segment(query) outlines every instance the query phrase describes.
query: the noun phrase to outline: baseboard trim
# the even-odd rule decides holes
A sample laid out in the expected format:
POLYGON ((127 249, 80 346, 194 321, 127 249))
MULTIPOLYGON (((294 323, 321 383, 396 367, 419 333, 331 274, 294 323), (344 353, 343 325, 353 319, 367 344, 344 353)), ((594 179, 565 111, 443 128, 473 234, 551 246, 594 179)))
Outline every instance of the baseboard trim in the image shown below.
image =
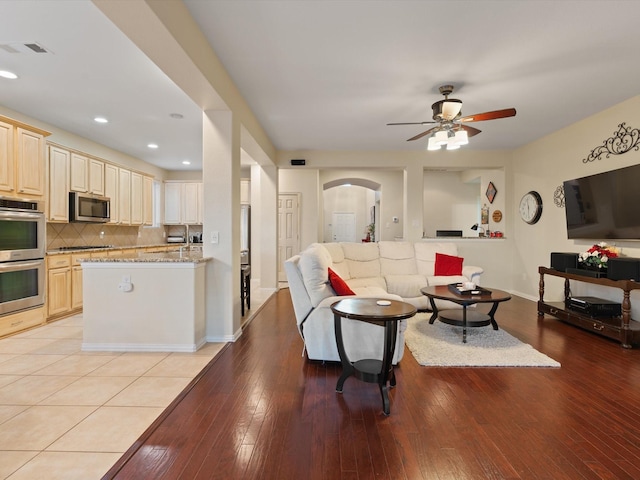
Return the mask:
POLYGON ((195 352, 207 342, 207 339, 201 339, 198 343, 190 344, 148 344, 126 343, 82 343, 81 351, 106 351, 129 352, 174 352, 191 353, 195 352))

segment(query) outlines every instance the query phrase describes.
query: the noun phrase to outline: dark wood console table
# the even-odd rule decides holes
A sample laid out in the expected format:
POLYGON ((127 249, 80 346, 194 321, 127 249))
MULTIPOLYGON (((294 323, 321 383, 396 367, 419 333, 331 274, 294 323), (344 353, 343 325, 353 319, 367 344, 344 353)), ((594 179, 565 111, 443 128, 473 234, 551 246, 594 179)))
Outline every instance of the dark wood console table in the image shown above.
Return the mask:
POLYGON ((538 317, 542 317, 546 313, 566 322, 608 338, 619 341, 624 348, 632 348, 632 345, 640 343, 640 323, 632 320, 630 313, 631 308, 630 295, 631 290, 640 290, 640 282, 629 280, 613 280, 605 278, 594 278, 577 274, 567 273, 553 269, 540 266, 539 271, 540 278, 539 285, 538 317), (565 303, 553 302, 544 302, 544 296, 545 290, 544 275, 549 275, 564 278, 564 294, 565 302, 570 296, 570 280, 610 287, 617 288, 623 291, 622 308, 622 315, 618 317, 594 317, 566 308, 565 303))

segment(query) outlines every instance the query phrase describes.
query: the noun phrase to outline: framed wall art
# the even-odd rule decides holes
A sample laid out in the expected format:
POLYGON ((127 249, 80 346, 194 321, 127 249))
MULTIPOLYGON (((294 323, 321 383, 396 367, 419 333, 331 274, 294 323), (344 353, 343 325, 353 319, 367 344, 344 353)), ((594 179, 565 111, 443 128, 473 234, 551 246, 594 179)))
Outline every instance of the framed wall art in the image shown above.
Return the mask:
POLYGON ((494 184, 490 181, 487 187, 486 194, 486 196, 490 203, 494 203, 493 202, 497 193, 497 190, 494 184))

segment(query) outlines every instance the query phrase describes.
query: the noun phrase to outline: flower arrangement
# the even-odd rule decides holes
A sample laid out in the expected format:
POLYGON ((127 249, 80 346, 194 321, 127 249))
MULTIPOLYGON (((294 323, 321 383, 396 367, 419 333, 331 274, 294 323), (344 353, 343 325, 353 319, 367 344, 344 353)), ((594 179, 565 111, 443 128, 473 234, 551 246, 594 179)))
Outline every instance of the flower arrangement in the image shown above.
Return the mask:
POLYGON ((371 241, 371 242, 375 241, 375 223, 370 223, 370 224, 366 226, 365 231, 367 241, 371 241))
POLYGON ((606 244, 605 241, 594 245, 585 252, 579 253, 578 260, 579 264, 584 267, 591 268, 606 269, 608 265, 608 260, 611 258, 615 258, 620 256, 620 249, 606 244))

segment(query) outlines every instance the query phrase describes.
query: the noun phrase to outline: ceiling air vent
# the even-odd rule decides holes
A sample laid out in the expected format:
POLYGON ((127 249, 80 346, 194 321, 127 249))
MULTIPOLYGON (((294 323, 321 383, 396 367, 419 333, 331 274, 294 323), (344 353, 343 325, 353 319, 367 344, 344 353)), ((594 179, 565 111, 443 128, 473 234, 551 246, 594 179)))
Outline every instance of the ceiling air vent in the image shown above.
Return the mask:
POLYGON ((36 43, 28 43, 23 45, 30 49, 36 53, 47 53, 47 50, 43 48, 43 47, 36 43))
POLYGON ((9 53, 39 53, 37 54, 46 53, 53 53, 40 44, 36 42, 12 42, 10 43, 0 43, 0 49, 1 49, 9 53))

